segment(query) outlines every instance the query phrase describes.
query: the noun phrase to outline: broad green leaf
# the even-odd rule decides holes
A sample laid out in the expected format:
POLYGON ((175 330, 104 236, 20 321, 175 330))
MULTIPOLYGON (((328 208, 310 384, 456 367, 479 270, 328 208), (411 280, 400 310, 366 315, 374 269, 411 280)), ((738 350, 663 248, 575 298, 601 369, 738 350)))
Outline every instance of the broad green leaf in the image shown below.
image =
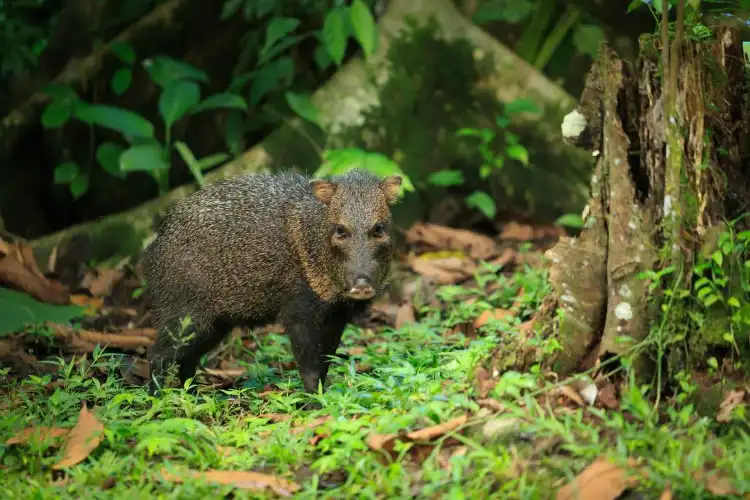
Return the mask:
POLYGON ((462 170, 443 170, 441 171, 435 172, 429 176, 428 181, 432 184, 438 186, 452 186, 461 185, 465 182, 462 170))
POLYGON ((568 213, 561 216, 554 223, 560 225, 567 227, 576 228, 583 228, 584 222, 580 215, 572 213, 568 213))
POLYGON ((490 219, 494 218, 496 214, 496 204, 493 198, 486 193, 481 191, 476 191, 466 198, 467 206, 477 209, 490 219))
POLYGON ((527 149, 523 146, 519 144, 514 144, 506 148, 506 153, 509 157, 518 161, 525 165, 529 165, 529 157, 527 149))
POLYGON ((246 102, 240 95, 226 92, 228 93, 221 93, 208 97, 196 105, 191 108, 190 113, 195 114, 203 111, 217 109, 232 109, 247 110, 248 107, 246 102))
POLYGON ((354 168, 362 168, 382 177, 389 175, 400 175, 402 179, 401 187, 403 191, 414 191, 414 186, 410 179, 401 169, 398 164, 385 155, 378 153, 372 153, 356 148, 341 148, 343 149, 326 150, 324 153, 324 163, 315 171, 314 176, 320 178, 342 174, 354 168))
POLYGON ((82 173, 77 177, 69 184, 69 188, 72 195, 74 199, 78 199, 82 196, 88 191, 89 187, 89 174, 82 173))
POLYGON ((728 305, 735 308, 740 308, 741 306, 739 300, 735 297, 730 297, 727 302, 728 305))
POLYGON ((72 305, 62 306, 40 302, 28 294, 9 289, 4 287, 0 287, 0 311, 4 311, 0 316, 0 337, 23 330, 27 326, 36 326, 47 321, 58 324, 67 324, 73 319, 84 315, 84 307, 72 305))
POLYGON ((523 98, 519 98, 512 101, 508 103, 504 106, 504 112, 508 115, 512 115, 520 113, 530 113, 537 114, 541 112, 537 104, 532 100, 523 98))
POLYGON ((80 168, 78 164, 74 162, 65 162, 56 166, 54 172, 54 182, 57 184, 68 184, 72 182, 79 174, 80 168))
POLYGON ((267 26, 265 43, 260 52, 261 56, 265 55, 277 42, 296 29, 300 24, 300 20, 294 18, 274 17, 267 26))
POLYGON ((193 106, 197 105, 200 99, 200 88, 196 82, 182 80, 184 81, 175 81, 165 87, 160 97, 158 104, 159 111, 167 127, 171 127, 174 123, 184 116, 193 106))
POLYGON ((288 57, 282 57, 264 66, 256 75, 252 83, 249 100, 251 104, 256 105, 269 92, 278 89, 283 81, 288 80, 294 75, 294 67, 292 59, 288 57))
POLYGON ((366 4, 361 0, 354 0, 350 9, 350 18, 355 36, 359 42, 366 56, 369 57, 373 55, 376 49, 377 43, 377 29, 374 18, 366 4))
POLYGON ((720 267, 722 266, 723 262, 723 254, 719 251, 715 251, 712 255, 711 257, 714 262, 720 267))
POLYGON ((85 105, 78 108, 75 112, 76 117, 86 123, 97 125, 119 132, 126 136, 148 138, 154 137, 154 127, 150 122, 141 116, 131 111, 107 105, 85 105))
POLYGON ((66 99, 54 99, 46 107, 41 117, 41 122, 45 128, 56 128, 61 126, 69 120, 72 115, 73 111, 72 103, 66 99))
POLYGON ((120 170, 119 158, 123 151, 123 147, 111 142, 103 142, 98 148, 96 154, 97 161, 104 170, 115 177, 123 177, 123 174, 120 170))
POLYGON ((123 152, 119 158, 120 168, 121 172, 144 171, 150 172, 169 169, 170 165, 165 158, 164 150, 158 145, 154 144, 143 144, 141 145, 133 146, 123 152))
POLYGON ((112 79, 111 84, 113 92, 117 95, 122 95, 129 87, 132 81, 132 70, 129 68, 120 68, 115 74, 112 79))
POLYGON ((321 126, 318 119, 318 110, 311 101, 308 95, 299 94, 291 92, 286 92, 285 95, 286 100, 291 109, 301 118, 310 122, 320 127, 321 126))
POLYGON ((576 28, 573 35, 573 41, 579 52, 595 57, 597 56, 600 42, 604 39, 604 32, 598 25, 592 24, 579 24, 576 28))
POLYGON ((285 37, 278 43, 272 47, 266 52, 260 55, 259 64, 263 64, 274 58, 289 48, 295 45, 304 39, 309 37, 311 35, 307 34, 305 35, 293 35, 285 37))
POLYGON ((132 45, 126 42, 118 41, 114 41, 110 47, 112 51, 124 64, 128 65, 132 65, 136 59, 136 55, 132 47, 132 45))
POLYGON ((209 81, 207 74, 191 65, 166 56, 157 56, 149 60, 143 62, 152 80, 159 86, 164 87, 177 80, 193 80, 205 83, 209 81))
POLYGON ((343 60, 345 53, 348 34, 345 19, 346 13, 346 9, 339 7, 330 10, 327 14, 322 28, 321 37, 325 45, 332 60, 339 66, 343 60))

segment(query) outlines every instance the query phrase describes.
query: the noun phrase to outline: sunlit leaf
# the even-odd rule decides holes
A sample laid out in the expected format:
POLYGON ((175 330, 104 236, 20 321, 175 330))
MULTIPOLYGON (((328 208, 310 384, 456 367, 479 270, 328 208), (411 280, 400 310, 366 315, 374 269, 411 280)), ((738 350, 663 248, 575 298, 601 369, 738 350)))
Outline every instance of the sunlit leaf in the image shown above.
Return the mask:
POLYGON ((344 57, 348 35, 347 30, 347 25, 345 21, 346 9, 340 7, 329 10, 324 21, 321 36, 331 58, 337 65, 340 65, 344 57))
POLYGON ((350 9, 350 18, 355 36, 367 57, 372 56, 376 50, 377 42, 377 29, 374 18, 366 4, 361 0, 354 0, 350 9))
POLYGON ((160 97, 158 105, 159 111, 167 126, 170 127, 187 113, 192 107, 197 105, 200 99, 200 88, 195 82, 189 81, 175 81, 164 88, 160 97))
POLYGON ((144 144, 130 147, 121 154, 119 159, 121 172, 142 171, 155 171, 168 169, 170 165, 165 158, 164 151, 159 145, 153 144, 144 144))
POLYGON ((496 214, 496 204, 493 198, 483 191, 476 191, 466 198, 467 206, 477 209, 487 217, 493 219, 496 214))
POLYGON ((286 92, 285 95, 286 100, 291 109, 301 118, 314 124, 320 126, 318 118, 318 111, 314 104, 311 101, 308 95, 299 94, 291 92, 286 92))

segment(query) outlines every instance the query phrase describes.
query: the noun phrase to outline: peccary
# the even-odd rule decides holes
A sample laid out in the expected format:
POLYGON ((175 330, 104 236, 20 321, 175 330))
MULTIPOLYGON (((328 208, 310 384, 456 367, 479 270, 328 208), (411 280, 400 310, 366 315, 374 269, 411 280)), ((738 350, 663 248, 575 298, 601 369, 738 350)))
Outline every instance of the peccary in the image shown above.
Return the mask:
POLYGON ((329 364, 328 356, 335 353, 346 325, 357 315, 366 311, 372 300, 382 293, 389 277, 393 248, 390 236, 391 219, 390 206, 397 201, 401 177, 394 175, 382 179, 358 168, 328 180, 313 180, 300 174, 248 174, 220 181, 178 201, 167 211, 154 241, 145 251, 142 262, 158 336, 149 353, 151 376, 149 389, 152 394, 163 384, 165 369, 176 361, 181 382, 194 376, 200 357, 218 345, 235 326, 257 327, 274 322, 282 323, 291 341, 294 357, 306 391, 315 392, 325 381, 329 364))

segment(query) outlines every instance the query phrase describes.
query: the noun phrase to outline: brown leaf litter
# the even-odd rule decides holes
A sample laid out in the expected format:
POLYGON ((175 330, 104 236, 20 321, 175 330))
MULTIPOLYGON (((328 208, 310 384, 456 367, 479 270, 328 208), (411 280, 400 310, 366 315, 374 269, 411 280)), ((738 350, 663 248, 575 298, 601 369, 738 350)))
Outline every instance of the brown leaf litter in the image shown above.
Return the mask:
POLYGON ((38 267, 33 255, 32 248, 28 245, 21 243, 8 243, 0 238, 0 282, 14 289, 27 293, 39 301, 59 305, 69 305, 69 291, 67 287, 58 281, 49 279, 42 274, 38 267))
MULTIPOLYGON (((628 488, 637 483, 637 476, 628 475, 625 470, 605 457, 600 457, 586 468, 575 478, 573 482, 559 489, 556 496, 556 500, 615 500, 628 488)), ((631 467, 635 467, 638 463, 633 459, 629 459, 627 464, 631 467)))
POLYGON ((67 440, 64 447, 64 455, 62 459, 52 467, 55 470, 60 470, 77 464, 86 459, 98 446, 103 439, 104 425, 89 411, 84 403, 81 408, 78 420, 76 424, 70 431, 67 436, 67 440))
POLYGON ((199 471, 187 470, 183 471, 179 474, 172 473, 163 468, 160 473, 161 478, 167 482, 180 483, 184 482, 185 477, 204 480, 208 482, 232 486, 239 489, 255 491, 263 491, 270 490, 279 496, 288 497, 300 490, 300 486, 296 483, 276 476, 262 473, 247 471, 225 471, 209 469, 203 472, 199 471))

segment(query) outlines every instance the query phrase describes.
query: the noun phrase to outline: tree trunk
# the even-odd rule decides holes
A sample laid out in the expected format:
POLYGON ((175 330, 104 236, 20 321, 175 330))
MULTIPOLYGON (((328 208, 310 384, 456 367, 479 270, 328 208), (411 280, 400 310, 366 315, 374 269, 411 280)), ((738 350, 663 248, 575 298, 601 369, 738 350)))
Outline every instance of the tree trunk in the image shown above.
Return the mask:
MULTIPOLYGON (((567 116, 562 129, 567 141, 590 151, 598 159, 591 181, 591 198, 584 211, 585 228, 578 238, 565 238, 548 252, 553 293, 535 319, 536 332, 557 338, 563 349, 546 358, 540 347, 524 347, 524 337, 504 352, 519 351, 503 361, 504 366, 523 369, 542 360, 562 375, 593 367, 596 362, 612 355, 634 354, 638 375, 648 375, 654 366, 648 354, 655 354, 675 369, 704 362, 709 353, 728 353, 725 333, 730 330, 732 307, 723 305, 730 294, 724 289, 719 303, 711 306, 694 299, 695 264, 708 261, 717 246, 718 235, 727 229, 726 223, 749 210, 750 184, 747 84, 741 37, 736 29, 718 26, 714 43, 673 41, 665 78, 660 75, 668 48, 657 37, 644 37, 634 68, 605 45, 591 70, 578 109, 567 116), (669 343, 688 347, 668 350, 669 343), (716 325, 726 327, 716 336, 716 325), (703 319, 695 321, 691 312, 703 319)), ((747 340, 735 339, 741 350, 747 350, 747 340)))

